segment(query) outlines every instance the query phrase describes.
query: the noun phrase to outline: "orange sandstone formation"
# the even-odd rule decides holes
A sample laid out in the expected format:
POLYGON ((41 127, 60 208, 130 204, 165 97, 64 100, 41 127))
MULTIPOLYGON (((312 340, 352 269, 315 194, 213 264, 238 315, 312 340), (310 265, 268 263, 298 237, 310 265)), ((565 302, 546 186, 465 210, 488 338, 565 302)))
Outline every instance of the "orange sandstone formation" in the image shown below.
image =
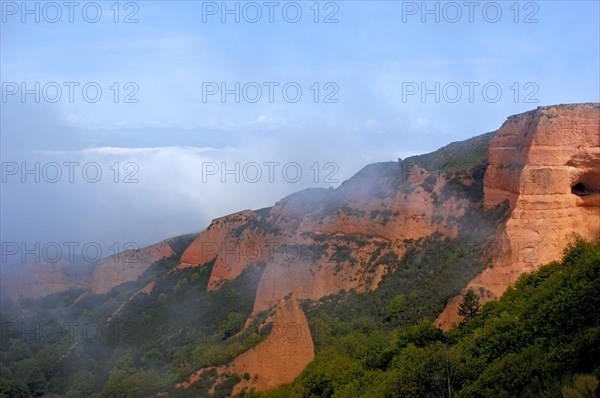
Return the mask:
MULTIPOLYGON (((540 265, 560 258, 565 247, 577 234, 587 239, 596 239, 600 234, 600 104, 582 104, 575 105, 544 107, 522 114, 509 117, 493 138, 489 150, 489 163, 484 180, 484 207, 490 208, 508 200, 511 213, 504 230, 498 231, 496 247, 492 251, 493 267, 486 269, 468 284, 475 290, 483 293, 483 299, 498 298, 522 273, 533 271, 540 265)), ((436 323, 446 329, 457 321, 456 311, 461 298, 454 298, 439 317, 436 323)))
MULTIPOLYGON (((281 300, 276 308, 272 323, 272 329, 266 340, 235 358, 232 362, 217 369, 218 376, 237 374, 241 376, 247 373, 251 378, 243 379, 235 386, 233 391, 234 395, 245 389, 252 389, 263 391, 279 385, 292 383, 312 360, 314 356, 314 346, 307 320, 296 299, 292 296, 281 300)), ((176 385, 177 388, 187 388, 199 379, 207 369, 201 369, 193 374, 185 381, 176 385)), ((218 378, 214 384, 221 382, 223 378, 218 378)))
POLYGON ((165 241, 152 246, 137 250, 129 250, 104 259, 98 262, 94 270, 91 285, 92 292, 98 294, 102 294, 123 283, 136 280, 155 262, 172 255, 174 250, 165 241))
POLYGON ((234 394, 247 387, 262 391, 279 385, 292 383, 312 360, 314 356, 314 346, 307 320, 295 298, 292 294, 291 298, 282 299, 278 305, 275 313, 271 332, 268 338, 257 346, 235 358, 229 368, 235 373, 242 375, 248 373, 253 376, 250 380, 243 380, 234 388, 234 394))

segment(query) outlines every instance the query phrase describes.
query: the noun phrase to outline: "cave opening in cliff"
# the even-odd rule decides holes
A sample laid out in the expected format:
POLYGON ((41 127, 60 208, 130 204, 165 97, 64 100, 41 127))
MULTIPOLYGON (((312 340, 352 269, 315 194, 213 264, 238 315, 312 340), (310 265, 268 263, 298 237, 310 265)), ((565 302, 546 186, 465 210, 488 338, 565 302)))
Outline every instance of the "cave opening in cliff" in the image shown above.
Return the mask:
POLYGON ((577 183, 571 187, 571 193, 576 195, 579 196, 588 196, 592 194, 594 192, 592 188, 591 188, 587 185, 581 182, 577 183))

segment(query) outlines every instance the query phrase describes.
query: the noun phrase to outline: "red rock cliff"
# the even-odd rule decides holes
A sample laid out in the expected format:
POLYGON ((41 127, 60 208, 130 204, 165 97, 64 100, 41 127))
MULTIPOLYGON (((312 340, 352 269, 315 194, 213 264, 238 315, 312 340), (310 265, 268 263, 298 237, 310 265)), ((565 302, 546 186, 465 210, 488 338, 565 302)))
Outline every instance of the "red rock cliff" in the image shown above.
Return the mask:
MULTIPOLYGON (((219 376, 235 374, 241 376, 247 373, 252 377, 247 380, 243 379, 234 387, 233 394, 237 394, 244 389, 254 389, 258 391, 263 391, 279 385, 292 383, 312 360, 315 354, 313 342, 307 320, 296 299, 292 296, 283 299, 277 304, 272 322, 272 327, 268 338, 253 348, 241 354, 230 363, 217 369, 219 376)), ((199 379, 207 369, 201 369, 190 376, 188 380, 178 384, 177 388, 187 388, 199 379)))
MULTIPOLYGON (((575 105, 541 107, 536 110, 508 118, 492 140, 489 150, 489 165, 484 178, 484 207, 490 208, 508 200, 511 211, 505 229, 498 232, 496 247, 491 250, 493 267, 489 268, 468 284, 476 291, 483 292, 483 300, 499 297, 521 274, 534 270, 540 265, 560 258, 565 247, 577 234, 587 239, 596 239, 600 234, 600 104, 581 104, 575 105)), ((460 298, 454 298, 437 320, 439 325, 448 328, 457 321, 456 312, 460 298)))
POLYGON ((265 268, 258 287, 254 307, 254 314, 269 308, 291 292, 299 299, 316 300, 344 289, 362 291, 375 288, 388 269, 387 264, 377 261, 387 251, 393 251, 401 258, 405 239, 419 239, 438 232, 445 236, 456 236, 456 220, 474 203, 466 199, 451 198, 436 205, 436 197, 446 182, 444 177, 434 178, 427 189, 422 186, 429 174, 426 170, 416 167, 408 171, 405 179, 400 177, 400 164, 391 162, 388 164, 369 166, 336 190, 307 190, 288 196, 271 208, 255 212, 248 210, 215 220, 186 250, 178 268, 201 266, 214 260, 208 290, 217 289, 223 282, 235 278, 251 263, 264 262, 265 268))
POLYGON ((91 292, 98 294, 102 294, 123 283, 137 280, 154 262, 173 255, 173 250, 166 241, 138 250, 129 250, 100 260, 94 269, 91 285, 91 292))

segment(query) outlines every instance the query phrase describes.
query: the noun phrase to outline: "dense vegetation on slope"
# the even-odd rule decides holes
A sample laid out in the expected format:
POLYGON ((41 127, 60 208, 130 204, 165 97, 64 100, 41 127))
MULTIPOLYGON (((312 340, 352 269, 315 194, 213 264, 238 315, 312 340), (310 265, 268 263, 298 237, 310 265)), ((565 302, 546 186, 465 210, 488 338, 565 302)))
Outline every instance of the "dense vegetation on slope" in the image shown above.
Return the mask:
MULTIPOLYGON (((355 323, 339 322, 336 318, 354 315, 329 310, 323 311, 334 317, 324 333, 317 356, 292 386, 283 387, 261 394, 250 392, 247 397, 492 397, 595 397, 600 375, 600 243, 579 241, 566 250, 561 262, 550 263, 534 273, 524 275, 498 300, 484 304, 478 316, 448 333, 444 333, 426 320, 406 329, 378 327, 381 317, 371 316, 371 327, 365 319, 355 323)), ((397 307, 403 308, 403 300, 393 299, 387 303, 388 317, 393 317, 397 307)), ((356 299, 354 306, 360 308, 372 299, 366 297, 356 299)))
MULTIPOLYGON (((69 397, 141 397, 165 390, 173 396, 175 383, 184 380, 195 370, 207 366, 222 364, 262 341, 271 332, 268 326, 259 331, 255 323, 239 334, 252 309, 257 286, 265 263, 258 263, 248 268, 237 278, 224 284, 219 290, 210 292, 206 289, 213 265, 211 261, 200 267, 179 270, 175 269, 183 252, 196 236, 182 236, 171 242, 175 253, 172 257, 157 261, 136 281, 122 284, 106 294, 98 295, 72 290, 35 300, 29 300, 16 304, 3 296, 0 318, 2 333, 0 340, 0 397, 25 397, 41 395, 49 391, 69 397), (150 282, 154 282, 151 292, 139 292, 150 282)), ((228 396, 233 386, 231 382, 218 387, 216 396, 228 396)), ((198 383, 189 392, 197 396, 205 395, 209 387, 198 383)), ((264 313, 257 318, 257 323, 269 314, 264 313)))

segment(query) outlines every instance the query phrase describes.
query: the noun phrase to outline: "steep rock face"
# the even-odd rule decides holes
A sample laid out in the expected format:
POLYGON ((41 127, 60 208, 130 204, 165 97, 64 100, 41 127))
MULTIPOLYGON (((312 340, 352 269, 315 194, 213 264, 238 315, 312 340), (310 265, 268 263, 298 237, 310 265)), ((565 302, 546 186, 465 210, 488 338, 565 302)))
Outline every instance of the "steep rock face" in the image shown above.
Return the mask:
MULTIPOLYGON (((489 268, 469 283, 474 290, 481 293, 484 300, 499 297, 522 273, 532 271, 541 264, 559 259, 565 247, 577 234, 587 239, 596 239, 600 234, 600 104, 582 104, 576 105, 545 107, 509 118, 493 138, 489 150, 489 165, 484 178, 484 207, 491 208, 507 200, 511 211, 504 230, 498 233, 495 246, 490 251, 493 267, 489 268)), ((456 312, 460 299, 455 297, 438 319, 438 324, 447 328, 457 321, 456 312)))
POLYGON ((323 245, 317 241, 306 239, 307 243, 303 244, 298 240, 286 242, 281 245, 282 250, 277 252, 273 258, 267 264, 259 283, 253 309, 254 314, 267 309, 291 292, 299 298, 317 300, 326 295, 336 293, 343 289, 347 290, 354 289, 361 291, 374 288, 385 268, 383 264, 368 264, 372 258, 378 258, 377 251, 384 247, 389 247, 389 242, 383 240, 361 241, 355 242, 343 235, 320 236, 316 234, 315 239, 325 238, 328 246, 323 245))
POLYGON ((257 252, 256 239, 251 231, 245 227, 258 218, 257 213, 246 210, 213 220, 207 229, 200 234, 184 252, 177 268, 181 269, 204 264, 214 260, 215 262, 208 284, 208 290, 213 290, 219 287, 224 281, 233 279, 239 275, 247 265, 258 260, 262 254, 257 252))
POLYGON ((137 280, 154 262, 170 256, 174 253, 170 245, 165 241, 152 246, 137 250, 129 250, 106 258, 99 261, 94 270, 91 283, 91 292, 98 294, 102 294, 123 283, 137 280))
MULTIPOLYGON (((252 377, 248 380, 243 379, 234 387, 233 394, 237 394, 244 389, 253 389, 261 391, 283 384, 292 383, 312 360, 314 356, 314 346, 307 320, 295 297, 290 296, 281 300, 276 307, 271 326, 271 331, 266 340, 235 358, 231 363, 217 368, 218 377, 215 384, 222 382, 224 377, 234 374, 241 376, 247 373, 252 377)), ((193 374, 185 381, 176 385, 177 388, 187 388, 200 379, 207 369, 201 369, 193 374)))
POLYGON ((186 250, 178 268, 199 266, 215 260, 207 289, 217 289, 224 281, 234 279, 250 264, 262 262, 266 265, 258 287, 254 307, 255 314, 276 304, 291 292, 299 299, 316 300, 344 289, 361 291, 375 289, 390 264, 382 260, 389 251, 402 258, 406 240, 425 238, 436 232, 453 238, 457 233, 457 219, 478 202, 465 197, 455 197, 447 193, 447 176, 437 171, 429 171, 422 162, 406 168, 404 163, 390 162, 368 166, 336 189, 309 189, 286 197, 271 208, 237 213, 215 220, 186 250))
POLYGON ((242 375, 246 372, 257 377, 248 381, 244 380, 235 387, 234 394, 247 387, 262 391, 278 385, 292 383, 312 360, 314 356, 314 346, 307 320, 294 296, 290 298, 282 299, 276 309, 271 332, 267 339, 252 349, 235 358, 230 367, 233 372, 242 375))
POLYGON ((89 289, 91 274, 94 264, 81 259, 71 262, 62 259, 56 262, 34 262, 22 264, 3 264, 3 270, 1 278, 2 284, 2 289, 12 300, 27 299, 37 299, 42 297, 72 289, 89 289))
MULTIPOLYGON (((258 287, 254 308, 254 314, 266 309, 291 292, 299 298, 315 300, 342 290, 366 291, 376 288, 381 278, 387 271, 389 265, 382 260, 386 252, 392 252, 402 258, 405 239, 419 239, 437 232, 453 237, 455 230, 446 217, 460 216, 468 206, 467 201, 449 201, 444 204, 444 215, 437 211, 431 194, 414 183, 413 189, 379 198, 359 191, 368 188, 387 187, 390 182, 385 179, 350 184, 339 191, 339 198, 320 207, 302 214, 296 221, 297 229, 285 240, 279 242, 281 250, 275 252, 267 263, 258 287)), ((289 197, 275 205, 271 212, 274 218, 284 219, 291 217, 302 198, 289 197)), ((445 180, 439 179, 438 186, 443 186, 445 180)))
POLYGON ((67 257, 55 262, 41 261, 3 263, 0 269, 1 276, 0 280, 3 293, 13 300, 35 299, 70 290, 79 289, 87 290, 96 294, 103 294, 124 283, 136 280, 155 262, 168 257, 174 254, 173 245, 176 238, 172 238, 151 246, 136 250, 128 250, 94 262, 82 257, 76 257, 69 262, 67 257))

